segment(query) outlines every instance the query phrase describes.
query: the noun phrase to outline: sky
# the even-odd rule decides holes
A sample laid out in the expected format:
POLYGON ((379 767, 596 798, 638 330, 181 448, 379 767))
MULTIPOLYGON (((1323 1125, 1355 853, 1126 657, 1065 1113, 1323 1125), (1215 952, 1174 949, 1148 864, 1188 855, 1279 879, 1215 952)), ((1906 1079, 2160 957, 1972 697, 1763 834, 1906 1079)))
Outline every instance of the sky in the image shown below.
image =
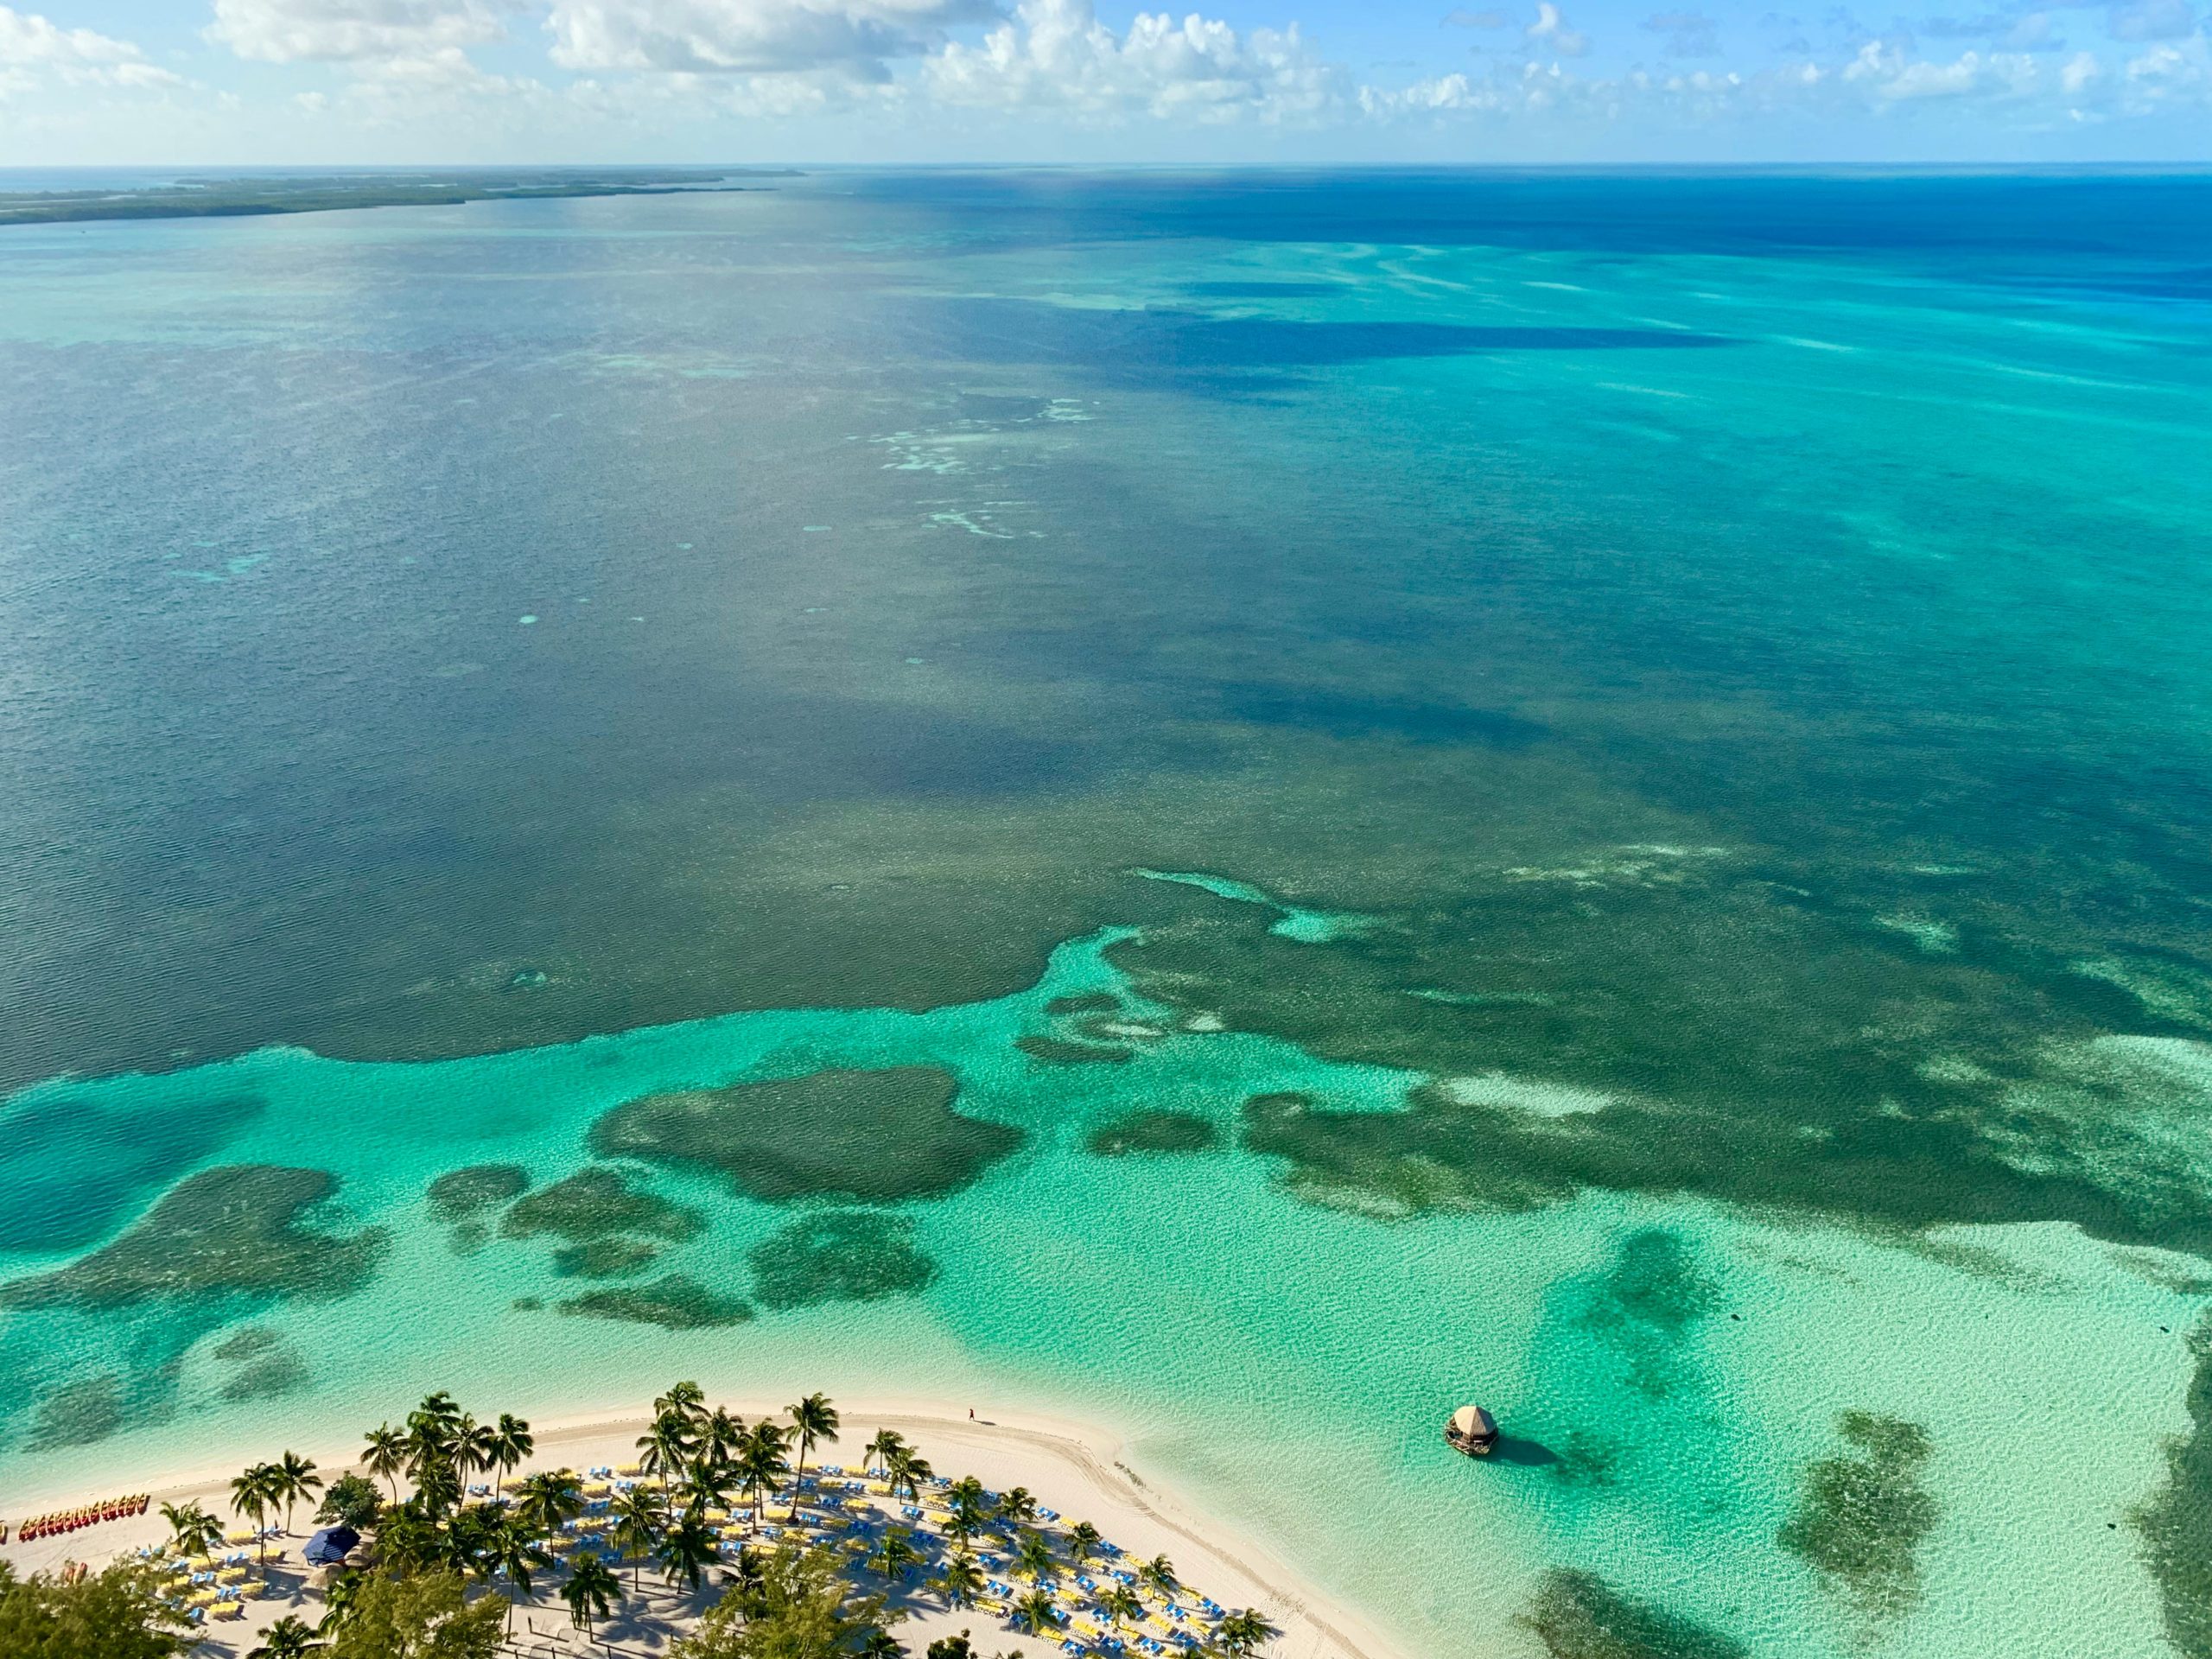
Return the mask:
POLYGON ((2056 5, 2025 0, 1201 0, 1202 10, 1153 13, 1103 0, 43 0, 0 6, 0 168, 351 163, 1001 162, 1613 163, 1623 162, 2195 162, 2212 158, 2212 49, 2202 0, 2127 0, 2056 5))

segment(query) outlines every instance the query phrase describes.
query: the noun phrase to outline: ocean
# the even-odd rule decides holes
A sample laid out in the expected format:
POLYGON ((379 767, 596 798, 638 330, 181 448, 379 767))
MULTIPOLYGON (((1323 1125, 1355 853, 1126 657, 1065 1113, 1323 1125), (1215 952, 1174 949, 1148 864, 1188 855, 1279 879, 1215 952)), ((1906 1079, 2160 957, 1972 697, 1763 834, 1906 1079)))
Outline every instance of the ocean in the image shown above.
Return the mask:
POLYGON ((1031 1406, 1120 1425, 1135 1464, 1236 1520, 1423 1656, 2212 1655, 2212 179, 2186 175, 825 170, 726 194, 0 229, 0 1490, 58 1496, 392 1418, 432 1387, 524 1414, 645 1398, 679 1374, 1031 1406), (1469 1400, 1497 1412, 1508 1440, 1474 1465, 1439 1434, 1469 1400))

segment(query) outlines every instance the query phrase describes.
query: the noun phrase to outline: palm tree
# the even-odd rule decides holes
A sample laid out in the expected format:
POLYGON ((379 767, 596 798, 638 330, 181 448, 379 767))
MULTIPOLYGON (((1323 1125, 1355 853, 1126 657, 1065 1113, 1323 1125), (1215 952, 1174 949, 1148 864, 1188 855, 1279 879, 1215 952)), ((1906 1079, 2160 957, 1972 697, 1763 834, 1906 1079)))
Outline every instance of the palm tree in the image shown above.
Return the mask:
POLYGON ((902 1444, 886 1453, 886 1472, 894 1497, 903 1487, 911 1501, 918 1502, 918 1484, 933 1478, 933 1471, 929 1464, 902 1444))
POLYGON ((529 1522, 512 1516, 502 1516, 492 1530, 480 1558, 481 1569, 487 1578, 496 1573, 504 1573, 508 1580, 506 1627, 510 1634, 517 1593, 529 1593, 532 1570, 552 1566, 552 1559, 542 1547, 540 1534, 529 1522))
POLYGON ((573 1624, 590 1637, 596 1619, 608 1617, 613 1604, 620 1599, 620 1581, 616 1574, 596 1554, 580 1554, 560 1592, 571 1612, 573 1624))
POLYGON ((516 1513, 547 1535, 556 1532, 567 1522, 582 1513, 585 1504, 580 1478, 570 1469, 536 1472, 519 1483, 514 1505, 516 1513))
POLYGON ((983 1576, 974 1559, 964 1551, 957 1551, 950 1556, 932 1581, 932 1586, 950 1607, 963 1607, 971 1604, 984 1585, 983 1576))
POLYGON ((907 1449, 904 1438, 895 1431, 880 1428, 864 1450, 863 1470, 880 1460, 887 1476, 893 1456, 907 1449))
POLYGON ((487 1448, 492 1456, 492 1466, 496 1470, 493 1497, 497 1498, 504 1478, 531 1456, 534 1450, 534 1439, 527 1421, 502 1412, 491 1434, 487 1448))
POLYGON ((1127 1586, 1117 1583, 1099 1597, 1097 1604, 1100 1611, 1107 1615, 1117 1633, 1123 1621, 1140 1618, 1144 1611, 1139 1599, 1127 1586))
POLYGON ((971 1475, 957 1481, 947 1491, 951 1510, 945 1529, 963 1550, 973 1534, 983 1525, 989 1516, 990 1508, 980 1481, 971 1475))
POLYGON ((1180 1586, 1173 1562, 1163 1554, 1156 1555, 1141 1567, 1138 1575, 1142 1582, 1153 1588, 1164 1599, 1172 1598, 1180 1586))
POLYGON ((454 1436, 452 1448, 454 1466, 457 1481, 465 1486, 468 1474, 491 1471, 496 1460, 495 1445, 498 1432, 491 1426, 480 1424, 471 1416, 464 1416, 454 1436))
POLYGON ((324 1483, 316 1472, 316 1464, 287 1449, 276 1467, 280 1479, 286 1532, 290 1533, 294 1509, 296 1503, 310 1498, 322 1489, 324 1483))
MULTIPOLYGON (((229 1484, 234 1513, 253 1516, 257 1532, 264 1530, 268 1512, 283 1502, 283 1471, 278 1465, 264 1463, 250 1466, 229 1484)), ((256 1538, 264 1579, 267 1567, 265 1538, 256 1538)))
POLYGON ((694 1593, 699 1590, 705 1568, 720 1559, 720 1543, 713 1529, 699 1518, 686 1514, 663 1537, 658 1554, 671 1586, 680 1579, 687 1582, 694 1593))
POLYGON ((1015 1486, 1005 1493, 999 1501, 996 1512, 998 1517, 1016 1526, 1033 1526, 1038 1519, 1038 1506, 1035 1499, 1026 1487, 1015 1486))
POLYGON ((836 1442, 841 1418, 826 1395, 817 1392, 808 1395, 788 1408, 788 1414, 793 1422, 798 1452, 791 1502, 791 1517, 796 1519, 799 1485, 803 1479, 807 1455, 817 1440, 836 1442))
POLYGON ((903 1659, 907 1650, 885 1629, 877 1626, 869 1631, 856 1651, 861 1659, 903 1659))
POLYGON ((407 1419, 408 1469, 419 1485, 425 1482, 432 1470, 442 1466, 450 1472, 464 1416, 448 1394, 440 1391, 427 1397, 407 1419))
POLYGON ((425 1396, 415 1412, 410 1413, 409 1422, 410 1428, 420 1421, 442 1424, 448 1429, 457 1427, 464 1414, 448 1391, 441 1389, 425 1396))
POLYGON ((181 1506, 163 1502, 160 1512, 171 1529, 174 1546, 180 1555, 211 1554, 221 1541, 221 1524, 198 1503, 189 1503, 181 1506))
POLYGON ((452 1462, 442 1452, 434 1452, 416 1471, 416 1502, 424 1516, 435 1519, 459 1507, 462 1497, 460 1482, 452 1462))
POLYGON ((871 1568, 885 1579, 896 1581, 904 1580, 909 1568, 925 1559, 923 1552, 912 1544, 911 1532, 901 1527, 888 1531, 870 1563, 871 1568))
POLYGON ((695 1381, 679 1381, 652 1402, 655 1417, 673 1416, 688 1423, 704 1422, 709 1417, 702 1388, 695 1381))
POLYGON ((749 1430, 740 1449, 736 1467, 741 1484, 753 1502, 753 1527, 759 1527, 765 1497, 790 1470, 784 1455, 786 1434, 779 1425, 765 1420, 749 1430))
POLYGON ((701 1453, 718 1462, 728 1461, 742 1440, 746 1427, 742 1417, 717 1406, 699 1432, 701 1453))
POLYGON ((247 1659, 299 1659, 327 1645, 318 1638, 318 1632, 296 1616, 286 1615, 264 1631, 262 1643, 250 1650, 247 1659))
POLYGON ((1216 1629, 1215 1638, 1230 1654, 1248 1656, 1281 1634, 1280 1630, 1255 1610, 1249 1608, 1224 1618, 1216 1629))
POLYGON ((648 1474, 658 1474, 663 1482, 663 1497, 668 1497, 674 1475, 683 1468, 694 1452, 696 1440, 690 1420, 675 1410, 664 1410, 657 1415, 648 1433, 637 1440, 640 1466, 648 1474))
POLYGON ((635 1487, 616 1499, 613 1511, 616 1518, 612 1538, 633 1565, 632 1593, 638 1590, 638 1562, 656 1552, 667 1520, 665 1508, 659 1496, 645 1487, 635 1487))
POLYGON ((1040 1589, 1033 1589, 1015 1601, 1012 1610, 1013 1617, 1035 1634, 1043 1636, 1058 1628, 1058 1611, 1052 1597, 1040 1589))
POLYGON ((325 1612, 317 1627, 319 1633, 326 1637, 333 1635, 352 1617, 353 1601, 365 1574, 359 1570, 348 1570, 342 1573, 324 1592, 325 1612))
POLYGON ((1057 1575, 1058 1564, 1046 1541, 1036 1532, 1025 1530, 1020 1535, 1015 1552, 1015 1560, 1020 1568, 1030 1576, 1033 1583, 1041 1586, 1046 1579, 1057 1575))
POLYGON ((703 1520, 709 1509, 728 1509, 731 1506, 732 1492, 741 1481, 736 1467, 729 1462, 711 1459, 702 1454, 690 1465, 682 1486, 684 1514, 703 1520))
POLYGON ((1071 1557, 1075 1566, 1079 1569, 1089 1557, 1096 1551, 1103 1541, 1103 1535, 1093 1524, 1085 1521, 1076 1523, 1069 1531, 1069 1544, 1071 1557))
POLYGON ((366 1434, 362 1462, 372 1475, 386 1478, 391 1487, 394 1503, 398 1503, 396 1476, 409 1462, 408 1440, 405 1434, 385 1423, 366 1434))

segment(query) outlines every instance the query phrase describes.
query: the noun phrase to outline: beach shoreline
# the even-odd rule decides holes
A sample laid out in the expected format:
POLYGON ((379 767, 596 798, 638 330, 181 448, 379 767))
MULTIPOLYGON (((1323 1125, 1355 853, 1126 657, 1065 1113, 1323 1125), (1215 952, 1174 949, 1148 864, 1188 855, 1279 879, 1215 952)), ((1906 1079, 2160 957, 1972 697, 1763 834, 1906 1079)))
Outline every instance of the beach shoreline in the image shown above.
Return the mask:
MULTIPOLYGON (((1227 1605, 1258 1607, 1283 1630, 1269 1650, 1280 1659, 1410 1659, 1409 1652, 1351 1605, 1316 1587, 1252 1532, 1195 1504, 1174 1487, 1132 1466, 1126 1438, 1105 1424, 1019 1409, 967 1406, 936 1399, 879 1396, 836 1402, 844 1425, 841 1442, 819 1446, 810 1468, 837 1465, 877 1428, 892 1428, 912 1441, 942 1476, 973 1474, 995 1491, 1022 1484, 1071 1520, 1088 1519, 1135 1557, 1167 1554, 1187 1580, 1227 1605)), ((73 1559, 94 1564, 166 1535, 160 1504, 197 1501, 226 1517, 235 1464, 176 1471, 138 1481, 133 1490, 151 1492, 147 1515, 24 1545, 10 1539, 0 1555, 22 1573, 54 1568, 73 1559)), ((532 1420, 537 1449, 519 1471, 631 1462, 636 1438, 650 1425, 650 1410, 644 1403, 561 1412, 532 1420)), ((314 1459, 326 1479, 360 1467, 354 1445, 297 1444, 290 1447, 314 1459)), ((30 1501, 9 1498, 9 1521, 109 1495, 89 1492, 30 1501)), ((782 1414, 781 1403, 719 1394, 708 1392, 749 1421, 782 1414)), ((299 1541, 312 1529, 302 1515, 291 1529, 299 1541)), ((252 1633, 242 1629, 209 1633, 215 1639, 252 1633)), ((985 1624, 973 1613, 950 1623, 985 1624)))

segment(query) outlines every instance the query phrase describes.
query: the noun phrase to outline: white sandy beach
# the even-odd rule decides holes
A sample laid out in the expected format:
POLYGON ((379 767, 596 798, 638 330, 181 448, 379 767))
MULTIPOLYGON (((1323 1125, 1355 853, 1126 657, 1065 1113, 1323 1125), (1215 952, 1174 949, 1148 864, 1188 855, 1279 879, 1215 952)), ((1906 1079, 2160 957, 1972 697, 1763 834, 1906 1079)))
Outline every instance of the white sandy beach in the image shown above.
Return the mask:
MULTIPOLYGON (((1268 1651, 1284 1659, 1405 1659, 1402 1649, 1351 1608, 1316 1592, 1265 1547, 1228 1520, 1201 1512, 1169 1489, 1128 1466, 1121 1437, 1097 1426, 1023 1413, 953 1405, 939 1400, 840 1400, 842 1440, 817 1448, 817 1465, 858 1466, 861 1447, 879 1427, 902 1433, 942 1476, 973 1475, 993 1491, 1024 1485, 1067 1523, 1087 1519, 1113 1544, 1137 1560, 1167 1554, 1185 1586, 1227 1607, 1258 1607, 1284 1632, 1268 1651)), ((231 1465, 140 1479, 135 1488, 155 1495, 147 1515, 24 1545, 11 1541, 0 1553, 22 1573, 55 1568, 73 1559, 100 1566, 114 1556, 167 1537, 158 1505, 194 1500, 228 1521, 228 1482, 238 1468, 231 1465)), ((537 1469, 628 1465, 648 1421, 643 1406, 585 1412, 534 1421, 537 1450, 516 1476, 537 1469)), ((313 1525, 304 1512, 296 1516, 276 1594, 248 1602, 245 1618, 210 1627, 200 1652, 243 1656, 267 1624, 293 1611, 312 1621, 320 1616, 320 1599, 300 1589, 299 1551, 313 1525)), ((952 1611, 923 1598, 906 1601, 912 1616, 893 1632, 917 1654, 931 1639, 967 1627, 982 1652, 1047 1655, 1057 1644, 1016 1632, 984 1609, 952 1611)), ((559 1577, 549 1573, 523 1603, 513 1629, 530 1652, 593 1652, 554 1595, 559 1577)), ((289 1447, 315 1459, 326 1480, 357 1465, 358 1439, 350 1443, 289 1447)), ((35 1503, 8 1500, 8 1520, 116 1494, 49 1494, 35 1503)), ((644 1579, 646 1601, 656 1612, 681 1606, 649 1565, 644 1579)), ((781 1412, 775 1402, 728 1400, 747 1420, 781 1412)), ((619 1650, 652 1652, 659 1641, 624 1635, 619 1650)))

